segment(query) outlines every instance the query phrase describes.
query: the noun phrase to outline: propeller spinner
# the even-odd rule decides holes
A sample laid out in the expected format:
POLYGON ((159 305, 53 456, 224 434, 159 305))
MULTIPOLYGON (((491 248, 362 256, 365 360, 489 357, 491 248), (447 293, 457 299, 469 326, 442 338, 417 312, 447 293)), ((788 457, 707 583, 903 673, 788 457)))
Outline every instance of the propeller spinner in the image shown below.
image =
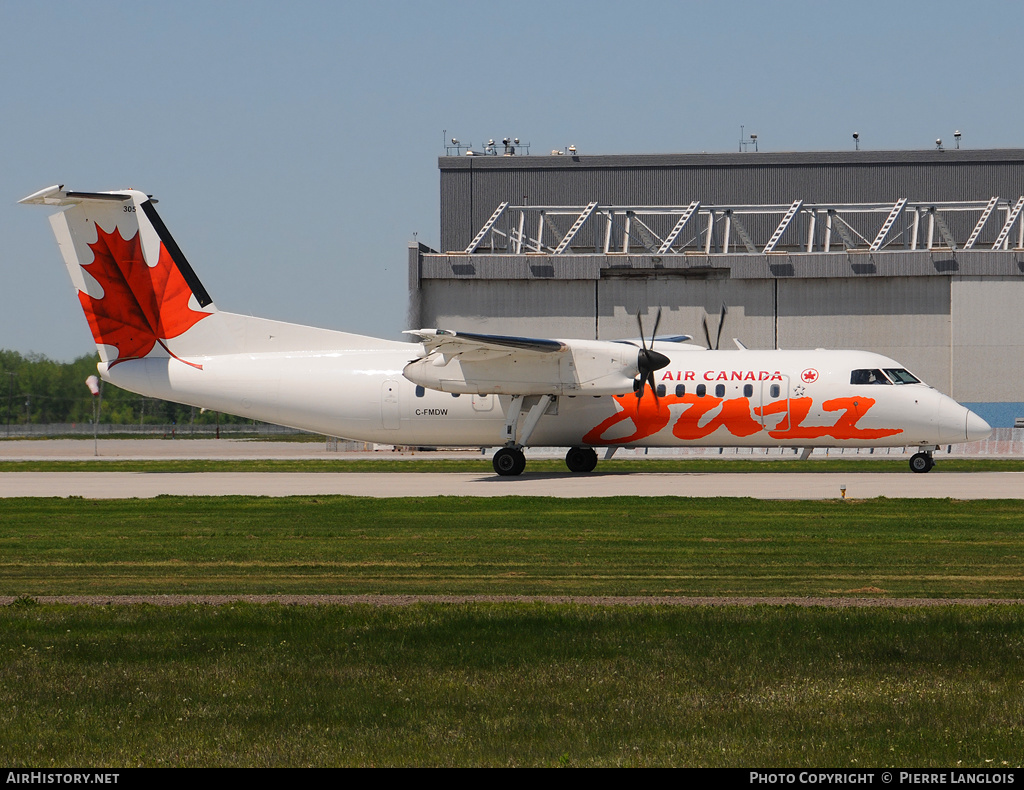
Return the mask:
POLYGON ((651 336, 651 343, 649 348, 644 339, 644 333, 640 311, 637 312, 637 319, 642 347, 638 354, 637 362, 638 374, 634 384, 634 390, 639 401, 643 396, 645 384, 649 384, 657 405, 658 401, 657 389, 654 376, 654 372, 669 365, 671 360, 665 355, 652 349, 661 316, 661 310, 659 306, 651 336))

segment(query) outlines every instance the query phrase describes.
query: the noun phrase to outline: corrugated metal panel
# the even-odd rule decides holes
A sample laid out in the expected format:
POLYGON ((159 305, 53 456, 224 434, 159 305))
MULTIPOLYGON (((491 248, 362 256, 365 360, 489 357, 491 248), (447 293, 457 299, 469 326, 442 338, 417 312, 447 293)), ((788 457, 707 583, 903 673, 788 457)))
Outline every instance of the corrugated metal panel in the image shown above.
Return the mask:
POLYGON ((472 209, 472 173, 467 170, 449 173, 442 176, 440 184, 441 251, 465 249, 479 225, 474 226, 474 219, 472 209), (466 240, 461 247, 453 246, 461 236, 466 236, 466 240))
POLYGON ((587 282, 549 282, 541 288, 530 282, 460 281, 426 281, 420 298, 424 326, 512 335, 548 337, 593 337, 594 284, 587 282))
POLYGON ((1024 302, 1024 277, 957 277, 951 284, 952 350, 955 375, 953 381, 954 396, 966 401, 1021 401, 1024 397, 1020 373, 1024 368, 1024 312, 1019 308, 1024 302))
MULTIPOLYGON (((797 198, 810 202, 873 202, 908 197, 915 200, 983 200, 997 194, 1011 201, 1024 192, 1024 150, 991 151, 834 152, 791 154, 737 154, 577 157, 447 157, 439 160, 441 174, 442 248, 462 250, 500 202, 582 206, 595 199, 604 204, 684 205, 689 202, 749 204, 788 203, 797 198)), ((973 223, 966 215, 949 219, 956 236, 967 236, 973 223)), ((999 216, 978 242, 995 240, 999 216)), ((579 244, 594 244, 593 228, 584 228, 579 244)), ((799 234, 799 226, 794 226, 782 243, 791 243, 799 234)))
MULTIPOLYGON (((780 345, 854 347, 876 350, 898 359, 935 386, 963 401, 1021 401, 1020 382, 1005 372, 1024 369, 1024 313, 1018 309, 1024 289, 1024 252, 988 253, 1003 221, 1003 211, 995 212, 972 252, 895 252, 904 223, 894 225, 888 252, 760 255, 568 255, 560 256, 424 255, 420 261, 419 323, 512 334, 614 338, 635 336, 635 309, 650 316, 660 303, 665 311, 661 330, 699 334, 703 312, 716 316, 722 301, 731 307, 724 337, 738 336, 752 347, 771 347, 777 326, 780 345)), ((787 204, 797 198, 816 203, 911 200, 984 201, 995 194, 1012 204, 1024 191, 1024 149, 993 151, 830 152, 794 154, 738 154, 580 157, 450 158, 440 159, 442 250, 462 250, 500 202, 583 206, 594 199, 605 205, 685 205, 695 198, 705 204, 787 204)), ((957 240, 967 239, 978 213, 944 214, 957 240)), ((772 218, 744 217, 754 239, 771 235, 772 218)), ((797 217, 781 243, 802 243, 806 238, 806 217, 797 217)), ((594 245, 600 223, 590 220, 580 232, 577 245, 594 245)), ((884 212, 858 225, 867 235, 884 220, 884 212)), ((651 220, 656 233, 663 233, 663 221, 651 220)))
POLYGON ((712 340, 717 333, 717 323, 721 304, 726 303, 731 306, 723 328, 721 348, 734 348, 731 338, 738 337, 751 348, 771 348, 774 342, 773 283, 719 279, 692 281, 666 279, 636 280, 620 279, 603 281, 599 284, 598 323, 600 339, 635 338, 638 334, 636 314, 640 309, 646 331, 650 331, 655 313, 661 307, 662 317, 658 332, 662 335, 688 334, 703 346, 702 318, 708 314, 712 340))
POLYGON ((521 279, 558 280, 600 279, 613 274, 643 278, 702 276, 715 272, 734 280, 813 279, 854 277, 859 279, 973 276, 1007 278, 1024 282, 1024 252, 961 251, 952 256, 947 252, 896 252, 848 253, 839 251, 830 253, 753 255, 586 255, 424 255, 420 269, 422 279, 466 279, 489 280, 521 279))

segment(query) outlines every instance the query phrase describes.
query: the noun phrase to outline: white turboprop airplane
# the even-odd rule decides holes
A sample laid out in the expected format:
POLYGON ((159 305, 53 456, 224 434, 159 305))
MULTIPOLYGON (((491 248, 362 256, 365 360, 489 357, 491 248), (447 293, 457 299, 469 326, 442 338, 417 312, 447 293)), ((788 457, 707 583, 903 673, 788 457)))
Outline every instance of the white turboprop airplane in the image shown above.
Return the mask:
POLYGON ((425 329, 410 332, 419 343, 404 343, 220 312, 155 211, 154 200, 140 191, 75 192, 54 185, 19 201, 65 208, 49 218, 98 348, 102 379, 132 392, 353 440, 420 446, 501 446, 492 462, 498 475, 518 475, 525 469, 524 446, 567 446, 566 464, 573 473, 594 470, 598 449, 643 446, 777 446, 810 449, 817 447, 916 447, 909 464, 914 472, 928 472, 938 445, 984 439, 992 430, 981 417, 923 383, 892 359, 863 351, 799 351, 711 350, 673 338, 619 341, 533 339, 425 329))

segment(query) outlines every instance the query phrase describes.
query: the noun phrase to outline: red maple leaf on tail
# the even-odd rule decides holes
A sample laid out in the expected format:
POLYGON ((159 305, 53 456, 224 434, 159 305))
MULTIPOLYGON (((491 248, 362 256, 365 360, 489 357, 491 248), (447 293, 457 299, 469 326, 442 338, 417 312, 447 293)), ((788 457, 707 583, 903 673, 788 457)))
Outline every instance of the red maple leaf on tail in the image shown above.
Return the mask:
POLYGON ((97 241, 88 246, 94 251, 94 261, 82 267, 102 286, 104 293, 101 298, 95 298, 85 292, 79 292, 79 298, 96 342, 118 348, 118 357, 111 365, 130 359, 145 357, 158 344, 176 359, 197 368, 203 366, 181 360, 168 349, 164 341, 182 334, 210 313, 195 311, 188 307, 192 292, 162 242, 157 265, 152 268, 145 262, 138 233, 126 241, 117 228, 109 234, 97 225, 97 241))

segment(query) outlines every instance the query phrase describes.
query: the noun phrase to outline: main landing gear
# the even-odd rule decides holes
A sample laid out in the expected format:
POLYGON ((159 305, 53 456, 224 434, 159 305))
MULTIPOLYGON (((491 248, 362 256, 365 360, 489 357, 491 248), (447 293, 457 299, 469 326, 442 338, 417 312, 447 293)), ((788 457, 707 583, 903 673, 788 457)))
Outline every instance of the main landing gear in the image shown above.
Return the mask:
POLYGON ((592 448, 582 447, 574 447, 569 449, 565 458, 565 462, 569 470, 574 473, 587 473, 594 470, 598 462, 597 453, 592 448))
MULTIPOLYGON (((495 473, 501 476, 518 476, 525 470, 526 461, 523 449, 527 444, 542 415, 551 408, 556 406, 556 399, 552 395, 530 396, 517 395, 512 397, 506 416, 504 431, 505 445, 497 451, 493 458, 492 463, 495 473), (522 431, 518 431, 520 416, 526 414, 522 431)), ((594 470, 598 460, 596 451, 588 447, 572 447, 567 453, 565 462, 570 471, 576 473, 586 473, 594 470)))
POLYGON ((495 455, 492 462, 495 472, 501 476, 517 476, 521 474, 525 468, 526 462, 525 456, 521 448, 514 447, 502 447, 495 455))
MULTIPOLYGON (((521 448, 513 447, 503 447, 497 451, 492 462, 495 472, 501 476, 518 476, 524 471, 526 463, 525 456, 521 448)), ((567 452, 565 460, 568 469, 574 473, 587 473, 593 471, 596 467, 598 459, 597 454, 592 448, 580 447, 573 447, 567 452)))
POLYGON ((932 450, 915 453, 909 461, 910 469, 916 473, 926 473, 932 469, 935 463, 933 457, 932 450))
POLYGON ((516 476, 521 474, 525 468, 526 462, 522 448, 526 446, 541 417, 555 402, 555 397, 550 395, 530 396, 514 395, 511 400, 506 416, 504 431, 505 445, 495 455, 492 462, 495 472, 501 476, 516 476), (520 417, 524 412, 526 416, 521 433, 518 429, 520 417))
MULTIPOLYGON (((554 396, 513 396, 505 417, 505 446, 495 454, 493 462, 496 473, 504 477, 514 477, 526 468, 526 457, 522 451, 544 413, 556 405, 554 396), (520 415, 525 415, 521 432, 518 428, 520 415)), ((565 465, 573 472, 592 472, 597 464, 597 454, 591 447, 571 447, 565 455, 565 465)))

